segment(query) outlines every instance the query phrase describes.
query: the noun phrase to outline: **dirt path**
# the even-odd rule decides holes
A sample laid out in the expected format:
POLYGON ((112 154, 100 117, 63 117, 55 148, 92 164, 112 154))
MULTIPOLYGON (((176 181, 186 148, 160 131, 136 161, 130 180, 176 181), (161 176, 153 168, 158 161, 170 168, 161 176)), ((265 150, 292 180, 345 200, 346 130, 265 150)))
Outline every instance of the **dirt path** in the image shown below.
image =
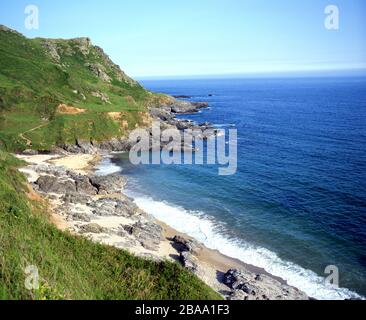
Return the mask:
POLYGON ((26 141, 27 145, 28 146, 32 146, 32 141, 26 137, 25 138, 25 134, 29 133, 46 126, 47 124, 48 126, 48 122, 43 124, 42 124, 35 127, 31 129, 19 134, 19 137, 24 140, 26 141))

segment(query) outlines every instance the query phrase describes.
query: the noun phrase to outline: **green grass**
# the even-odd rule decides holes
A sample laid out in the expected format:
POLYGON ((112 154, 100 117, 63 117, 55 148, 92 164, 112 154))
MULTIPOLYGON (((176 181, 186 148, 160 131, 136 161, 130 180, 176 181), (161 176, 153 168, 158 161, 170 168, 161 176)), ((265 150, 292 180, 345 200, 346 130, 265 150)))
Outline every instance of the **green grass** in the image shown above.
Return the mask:
POLYGON ((82 55, 73 40, 54 40, 58 47, 65 51, 60 51, 60 63, 55 63, 43 45, 44 39, 28 39, 18 34, 0 30, 0 145, 8 151, 21 151, 28 148, 47 150, 59 142, 75 143, 75 139, 96 140, 106 140, 127 134, 121 129, 121 123, 112 120, 105 116, 107 112, 123 112, 129 121, 130 129, 141 124, 140 112, 146 112, 148 102, 153 95, 127 77, 125 81, 119 81, 116 71, 110 65, 103 54, 95 47, 91 47, 88 55, 82 55), (62 103, 87 110, 86 114, 67 117, 56 113, 56 107, 62 103), (86 65, 92 63, 97 63, 103 66, 111 79, 110 83, 101 81, 86 65), (31 147, 19 135, 45 122, 49 122, 43 128, 36 130, 26 137, 32 141, 31 147), (100 98, 93 96, 93 92, 103 93, 109 97, 110 103, 103 102, 100 98))
POLYGON ((49 221, 46 205, 29 200, 26 194, 25 179, 16 168, 23 163, 1 149, 15 152, 26 149, 49 150, 56 144, 73 143, 78 139, 101 141, 125 135, 130 130, 142 124, 141 112, 146 112, 149 101, 164 98, 164 96, 151 94, 139 85, 129 80, 119 81, 115 69, 96 47, 92 47, 88 55, 82 55, 72 40, 57 40, 57 45, 64 50, 59 65, 54 63, 42 45, 43 39, 28 39, 18 34, 0 30, 0 237, 0 299, 221 299, 218 295, 193 275, 177 264, 166 262, 159 263, 143 260, 118 249, 94 243, 84 238, 59 231, 49 221), (39 268, 40 288, 34 291, 27 290, 24 284, 26 276, 24 270, 29 264, 39 268), (103 65, 111 79, 110 83, 103 82, 88 69, 85 63, 98 63, 103 65), (85 113, 73 115, 64 115, 56 112, 56 107, 62 103, 85 109, 85 113), (122 119, 130 125, 124 129, 121 124, 107 116, 107 112, 122 112, 122 119), (109 98, 110 103, 105 103, 91 94, 97 91, 106 94, 109 98))
POLYGON ((0 299, 163 299, 220 299, 220 296, 204 284, 195 276, 185 270, 177 264, 168 262, 159 263, 140 259, 124 251, 111 247, 94 243, 84 238, 59 231, 49 221, 44 205, 28 200, 25 191, 25 179, 16 169, 22 163, 7 153, 0 151, 0 299), (40 279, 40 286, 39 290, 30 291, 26 289, 24 283, 26 276, 24 270, 29 264, 38 267, 40 279))

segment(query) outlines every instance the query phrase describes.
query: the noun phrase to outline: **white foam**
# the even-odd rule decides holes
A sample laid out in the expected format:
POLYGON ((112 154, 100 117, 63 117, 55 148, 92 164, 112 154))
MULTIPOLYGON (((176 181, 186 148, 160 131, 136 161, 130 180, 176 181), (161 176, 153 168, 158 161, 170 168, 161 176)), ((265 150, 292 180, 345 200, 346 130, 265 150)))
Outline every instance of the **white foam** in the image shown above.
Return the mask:
POLYGON ((214 124, 213 127, 216 128, 225 128, 229 127, 234 128, 237 126, 234 124, 214 124))
POLYGON ((113 163, 112 164, 111 157, 107 156, 103 158, 103 159, 98 165, 96 168, 96 174, 102 176, 109 175, 115 173, 122 172, 122 168, 119 166, 113 163))
POLYGON ((170 203, 156 201, 151 198, 135 194, 131 191, 128 191, 129 195, 134 198, 137 205, 143 210, 177 230, 195 238, 209 248, 221 251, 221 253, 233 258, 239 259, 244 262, 265 269, 266 271, 287 281, 289 285, 296 287, 306 293, 311 297, 322 300, 341 300, 353 298, 363 298, 356 293, 344 288, 336 288, 326 285, 323 278, 314 273, 313 271, 305 269, 293 263, 280 259, 275 253, 263 248, 256 247, 237 239, 231 239, 224 236, 225 232, 224 227, 211 218, 200 212, 196 212, 188 211, 183 208, 169 204, 170 203))

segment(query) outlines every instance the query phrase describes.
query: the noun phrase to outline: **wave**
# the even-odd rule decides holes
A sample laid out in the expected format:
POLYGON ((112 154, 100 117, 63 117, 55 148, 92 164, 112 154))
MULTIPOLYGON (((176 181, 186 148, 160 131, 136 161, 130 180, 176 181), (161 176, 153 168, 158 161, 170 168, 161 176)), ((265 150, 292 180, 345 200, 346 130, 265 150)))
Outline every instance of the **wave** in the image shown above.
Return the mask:
POLYGON ((122 168, 111 161, 112 156, 104 156, 102 160, 98 165, 96 168, 96 174, 101 176, 108 175, 120 172, 122 172, 122 168))
POLYGON ((241 261, 264 269, 271 274, 286 280, 288 284, 297 288, 303 291, 309 296, 316 299, 325 300, 364 299, 359 295, 346 288, 336 288, 325 284, 324 279, 311 270, 307 270, 291 262, 282 260, 277 254, 265 248, 257 247, 247 243, 240 239, 233 239, 226 236, 225 227, 210 217, 199 211, 189 211, 166 202, 160 202, 146 196, 142 196, 131 190, 127 190, 129 196, 133 197, 136 203, 139 207, 159 220, 167 224, 178 231, 186 234, 194 238, 203 243, 206 247, 216 250, 229 257, 241 260, 241 261))
POLYGON ((213 127, 216 128, 234 128, 237 126, 234 124, 214 124, 213 127))

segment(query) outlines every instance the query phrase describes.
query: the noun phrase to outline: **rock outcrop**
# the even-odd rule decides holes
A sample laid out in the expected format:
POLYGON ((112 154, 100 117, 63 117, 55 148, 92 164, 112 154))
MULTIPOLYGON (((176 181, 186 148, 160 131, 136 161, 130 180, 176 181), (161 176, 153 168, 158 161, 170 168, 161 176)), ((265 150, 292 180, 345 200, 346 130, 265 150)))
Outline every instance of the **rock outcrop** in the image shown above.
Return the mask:
POLYGON ((33 185, 34 189, 46 198, 52 203, 56 211, 70 223, 75 232, 98 239, 121 238, 120 246, 124 248, 131 246, 141 246, 146 252, 152 254, 159 249, 160 244, 163 239, 161 226, 156 223, 155 219, 139 209, 132 199, 126 196, 122 192, 126 183, 126 179, 118 174, 103 176, 91 174, 78 174, 62 167, 43 165, 30 165, 29 168, 35 171, 39 176, 33 185), (114 224, 119 221, 116 226, 102 225, 110 220, 114 224))
POLYGON ((309 300, 308 296, 297 289, 281 283, 273 278, 266 275, 257 275, 246 270, 241 270, 231 269, 224 275, 224 283, 229 286, 232 290, 229 296, 229 299, 234 300, 309 300))
MULTIPOLYGON (((61 39, 40 39, 42 45, 49 56, 54 63, 63 69, 66 69, 70 66, 64 61, 63 57, 77 54, 81 54, 85 61, 84 66, 96 77, 106 83, 111 83, 112 79, 129 84, 130 85, 135 86, 139 85, 136 81, 129 77, 122 71, 120 67, 113 62, 108 55, 104 52, 102 48, 93 45, 90 39, 91 38, 83 37, 67 40, 61 39)), ((3 26, 1 26, 1 30, 5 31, 9 30, 13 32, 16 32, 3 26)))

